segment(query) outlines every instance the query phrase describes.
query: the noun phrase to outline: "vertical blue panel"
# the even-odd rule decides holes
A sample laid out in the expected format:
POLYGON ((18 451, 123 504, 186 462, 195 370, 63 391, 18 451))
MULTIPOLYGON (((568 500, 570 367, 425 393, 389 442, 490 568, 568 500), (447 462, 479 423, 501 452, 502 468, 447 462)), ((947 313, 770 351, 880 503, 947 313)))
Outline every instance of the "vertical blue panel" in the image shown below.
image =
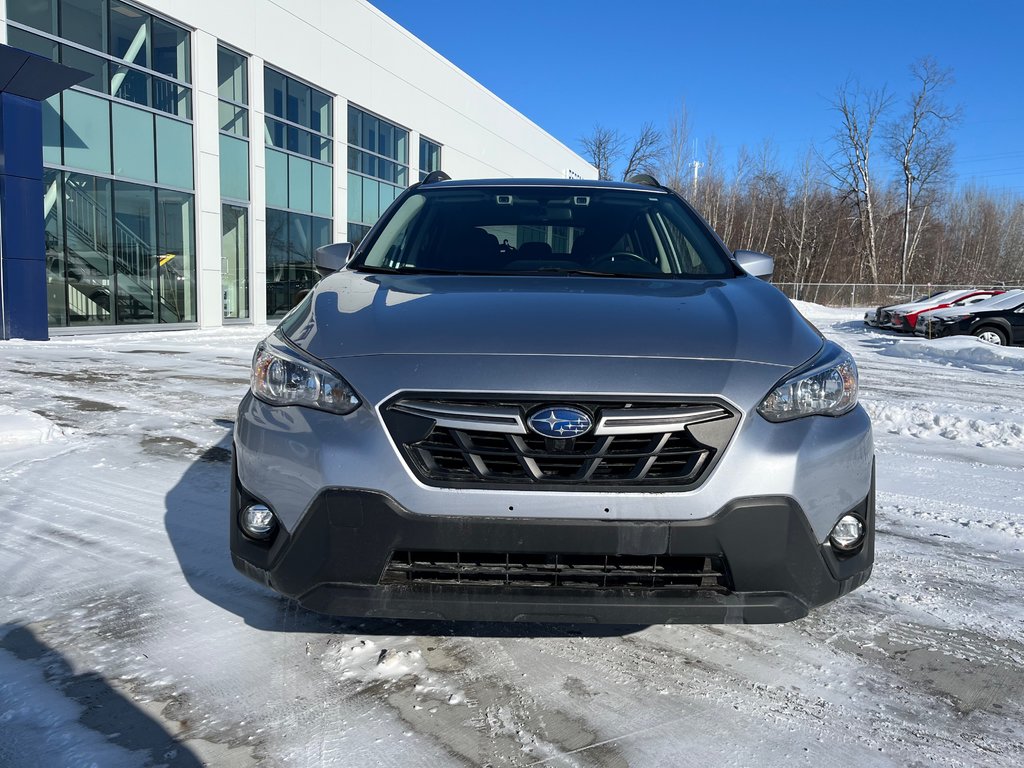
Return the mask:
POLYGON ((39 102, 3 92, 0 96, 0 217, 3 223, 0 243, 3 277, 3 315, 0 319, 0 337, 45 340, 48 336, 42 172, 42 110, 39 102))

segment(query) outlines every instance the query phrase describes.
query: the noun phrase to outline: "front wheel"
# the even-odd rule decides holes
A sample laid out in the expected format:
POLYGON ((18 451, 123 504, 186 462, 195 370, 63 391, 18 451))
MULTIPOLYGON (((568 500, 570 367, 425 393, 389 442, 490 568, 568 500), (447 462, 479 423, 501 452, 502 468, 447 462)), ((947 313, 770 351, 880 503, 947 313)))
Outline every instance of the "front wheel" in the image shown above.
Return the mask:
POLYGON ((1004 332, 997 328, 991 327, 982 327, 973 331, 973 335, 984 342, 1000 346, 1004 346, 1008 343, 1004 332))

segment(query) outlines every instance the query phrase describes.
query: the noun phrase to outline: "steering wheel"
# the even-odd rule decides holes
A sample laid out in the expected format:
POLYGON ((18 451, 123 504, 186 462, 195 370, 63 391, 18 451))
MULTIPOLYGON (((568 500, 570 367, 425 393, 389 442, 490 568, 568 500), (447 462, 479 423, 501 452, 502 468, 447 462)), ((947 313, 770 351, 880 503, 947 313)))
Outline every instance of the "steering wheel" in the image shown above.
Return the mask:
POLYGON ((641 272, 656 272, 657 270, 652 264, 642 257, 634 253, 623 251, 619 251, 601 255, 590 264, 590 268, 598 270, 609 267, 625 263, 629 265, 642 266, 641 272))

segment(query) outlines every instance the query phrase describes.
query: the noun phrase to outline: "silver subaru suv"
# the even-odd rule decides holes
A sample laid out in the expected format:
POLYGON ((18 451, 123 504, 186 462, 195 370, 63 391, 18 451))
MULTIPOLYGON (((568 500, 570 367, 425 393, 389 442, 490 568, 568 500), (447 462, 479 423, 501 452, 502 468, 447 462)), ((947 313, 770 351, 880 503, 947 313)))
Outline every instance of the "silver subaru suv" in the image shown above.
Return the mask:
POLYGON ((399 196, 357 247, 336 243, 317 252, 317 268, 326 276, 255 350, 250 391, 240 403, 235 432, 230 534, 233 563, 240 571, 313 610, 337 615, 465 620, 630 623, 789 621, 854 589, 868 578, 874 557, 874 467, 870 421, 857 402, 857 369, 849 353, 821 336, 765 278, 773 262, 761 253, 731 252, 685 201, 647 176, 628 183, 552 180, 453 181, 437 171, 399 196))

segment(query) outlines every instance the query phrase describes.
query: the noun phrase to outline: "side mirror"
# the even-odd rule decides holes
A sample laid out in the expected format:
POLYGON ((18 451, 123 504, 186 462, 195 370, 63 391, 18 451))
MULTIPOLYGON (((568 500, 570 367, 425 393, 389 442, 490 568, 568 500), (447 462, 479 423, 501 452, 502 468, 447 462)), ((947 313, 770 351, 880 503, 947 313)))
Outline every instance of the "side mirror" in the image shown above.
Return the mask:
POLYGON ((772 276, 774 269, 774 261, 772 257, 763 253, 744 250, 738 250, 734 252, 734 257, 741 268, 751 275, 763 279, 767 279, 772 276))
POLYGON ((317 248, 315 252, 315 267, 322 278, 342 269, 352 257, 354 249, 352 243, 334 243, 317 248))

